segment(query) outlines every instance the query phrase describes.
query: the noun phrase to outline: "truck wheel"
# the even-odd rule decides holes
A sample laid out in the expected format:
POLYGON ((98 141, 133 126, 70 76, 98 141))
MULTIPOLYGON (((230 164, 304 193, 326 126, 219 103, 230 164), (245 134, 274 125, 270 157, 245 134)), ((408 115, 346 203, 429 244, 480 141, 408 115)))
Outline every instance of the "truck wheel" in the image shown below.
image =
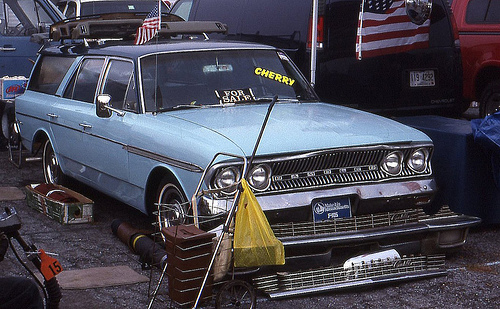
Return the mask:
POLYGON ((500 80, 495 80, 487 84, 481 95, 480 102, 480 116, 483 118, 496 112, 500 110, 500 80))

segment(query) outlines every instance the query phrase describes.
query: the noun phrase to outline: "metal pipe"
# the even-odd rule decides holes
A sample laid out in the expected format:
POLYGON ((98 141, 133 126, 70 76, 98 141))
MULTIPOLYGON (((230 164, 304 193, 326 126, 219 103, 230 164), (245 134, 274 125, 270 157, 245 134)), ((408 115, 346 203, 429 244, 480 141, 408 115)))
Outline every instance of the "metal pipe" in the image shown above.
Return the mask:
POLYGON ((313 89, 315 85, 316 73, 317 51, 317 38, 318 16, 318 11, 319 5, 318 0, 313 0, 313 15, 311 29, 312 27, 311 42, 311 63, 310 68, 311 72, 310 83, 313 89))

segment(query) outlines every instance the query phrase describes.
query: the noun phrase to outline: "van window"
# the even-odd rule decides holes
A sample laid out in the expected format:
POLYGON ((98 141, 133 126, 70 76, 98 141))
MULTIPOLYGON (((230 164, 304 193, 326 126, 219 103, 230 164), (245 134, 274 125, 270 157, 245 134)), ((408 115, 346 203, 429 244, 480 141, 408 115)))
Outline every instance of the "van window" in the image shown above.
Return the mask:
MULTIPOLYGON (((243 14, 243 5, 245 1, 225 0, 218 0, 215 6, 213 1, 198 1, 196 9, 193 15, 189 17, 193 20, 206 20, 204 21, 216 20, 229 25, 229 34, 239 33, 240 29, 239 25, 242 17, 247 13, 243 14), (229 9, 220 9, 222 8, 231 8, 229 9)), ((257 6, 260 4, 255 4, 253 5, 257 6)))
POLYGON ((43 56, 38 62, 34 70, 33 76, 29 84, 28 89, 34 91, 50 94, 55 94, 61 82, 74 60, 74 58, 69 57, 65 57, 43 56))
POLYGON ((179 0, 172 8, 172 9, 170 13, 174 14, 184 19, 184 20, 188 20, 191 10, 193 2, 193 0, 179 0))

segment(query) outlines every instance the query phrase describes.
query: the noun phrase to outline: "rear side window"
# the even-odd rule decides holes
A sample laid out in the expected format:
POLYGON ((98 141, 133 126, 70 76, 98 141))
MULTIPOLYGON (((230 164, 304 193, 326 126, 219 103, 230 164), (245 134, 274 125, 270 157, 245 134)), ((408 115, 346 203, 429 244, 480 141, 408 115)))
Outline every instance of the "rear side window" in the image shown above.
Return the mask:
POLYGON ((104 63, 104 59, 98 59, 90 58, 84 60, 75 74, 72 78, 70 83, 64 93, 64 97, 67 98, 86 102, 93 103, 99 79, 100 74, 104 63))
POLYGON ((43 56, 38 62, 32 75, 28 88, 30 90, 50 94, 55 94, 61 82, 74 60, 75 58, 67 57, 43 56))
POLYGON ((498 23, 500 22, 500 1, 496 0, 471 0, 468 4, 467 8, 466 17, 466 22, 470 24, 498 23))

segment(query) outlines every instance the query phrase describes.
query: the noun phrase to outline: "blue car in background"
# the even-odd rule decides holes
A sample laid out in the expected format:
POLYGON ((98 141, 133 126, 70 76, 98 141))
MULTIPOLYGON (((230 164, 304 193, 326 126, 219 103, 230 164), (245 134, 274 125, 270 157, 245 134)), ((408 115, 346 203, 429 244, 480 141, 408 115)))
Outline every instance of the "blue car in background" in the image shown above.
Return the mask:
POLYGON ((22 91, 23 80, 28 78, 37 57, 37 52, 48 40, 50 25, 63 19, 64 17, 50 0, 0 0, 0 78, 2 79, 0 93, 0 150, 5 150, 8 141, 11 137, 10 133, 10 129, 14 116, 14 104, 13 97, 22 91))
POLYGON ((65 18, 50 0, 0 0, 0 77, 7 76, 22 76, 29 77, 33 64, 36 59, 38 51, 48 38, 49 29, 50 25, 65 18))
MULTIPOLYGON (((431 202, 437 189, 431 166, 433 143, 425 134, 395 121, 365 112, 320 101, 314 91, 285 53, 273 47, 243 42, 220 42, 207 39, 207 33, 227 31, 219 22, 165 22, 157 37, 142 46, 133 44, 135 29, 143 20, 124 19, 119 26, 112 20, 83 20, 55 24, 53 37, 64 39, 69 32, 76 41, 47 47, 41 51, 25 93, 16 99, 16 117, 23 145, 30 151, 42 150, 45 181, 60 184, 68 175, 147 214, 154 212, 158 204, 171 206, 168 212, 157 217, 162 226, 192 223, 194 211, 200 216, 221 219, 200 224, 203 230, 216 230, 226 215, 238 183, 244 173, 244 158, 250 158, 270 103, 277 97, 248 174, 247 179, 275 234, 285 246, 286 267, 296 265, 299 272, 307 269, 342 265, 351 271, 368 266, 362 258, 351 260, 361 253, 378 253, 391 249, 384 260, 389 262, 388 272, 364 273, 371 283, 424 277, 443 273, 441 254, 459 248, 465 243, 468 229, 479 222, 477 218, 455 214, 445 207, 438 209, 431 202), (99 32, 107 36, 122 36, 104 42, 99 32), (411 259, 401 263, 395 263, 410 255, 411 259), (204 194, 197 196, 199 183, 204 194), (115 31, 109 31, 110 27, 120 27, 115 31)), ((265 270, 265 277, 254 277, 254 286, 275 297, 322 291, 338 287, 330 281, 336 270, 321 277, 323 281, 306 282, 306 277, 293 277, 303 284, 285 289, 277 267, 265 270)), ((343 275, 340 283, 353 282, 357 277, 343 275)))

